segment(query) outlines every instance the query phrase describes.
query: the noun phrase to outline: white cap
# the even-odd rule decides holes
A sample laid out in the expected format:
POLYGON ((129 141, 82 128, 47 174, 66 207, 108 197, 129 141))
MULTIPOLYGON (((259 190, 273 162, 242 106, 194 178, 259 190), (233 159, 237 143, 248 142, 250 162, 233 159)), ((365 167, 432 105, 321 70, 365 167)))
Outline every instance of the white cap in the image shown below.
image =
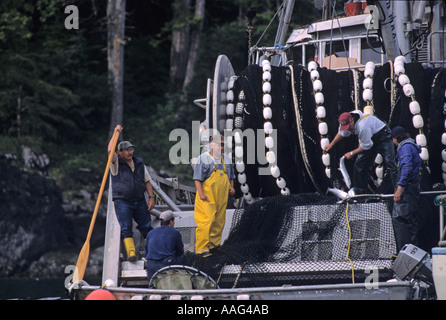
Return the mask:
POLYGON ((178 216, 175 214, 170 210, 167 210, 161 213, 159 218, 164 221, 169 221, 174 218, 178 216))

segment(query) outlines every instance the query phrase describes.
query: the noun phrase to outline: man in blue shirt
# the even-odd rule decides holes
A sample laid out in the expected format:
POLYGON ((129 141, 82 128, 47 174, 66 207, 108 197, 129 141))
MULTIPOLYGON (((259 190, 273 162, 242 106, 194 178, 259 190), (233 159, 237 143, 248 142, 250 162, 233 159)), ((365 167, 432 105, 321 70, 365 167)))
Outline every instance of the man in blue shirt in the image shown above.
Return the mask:
POLYGON ((419 208, 420 192, 420 173, 421 159, 419 154, 421 149, 409 135, 403 127, 399 126, 392 129, 392 135, 393 141, 397 147, 399 174, 399 178, 395 188, 394 199, 394 205, 392 213, 392 220, 395 236, 397 248, 397 253, 401 250, 405 244, 409 244, 418 245, 418 218, 417 213, 419 208))
POLYGON ((149 283, 153 275, 160 269, 169 265, 183 265, 186 261, 184 253, 184 246, 180 232, 174 228, 175 220, 175 215, 170 209, 161 213, 160 218, 161 222, 161 226, 150 231, 147 236, 145 244, 145 255, 147 262, 147 275, 149 283))

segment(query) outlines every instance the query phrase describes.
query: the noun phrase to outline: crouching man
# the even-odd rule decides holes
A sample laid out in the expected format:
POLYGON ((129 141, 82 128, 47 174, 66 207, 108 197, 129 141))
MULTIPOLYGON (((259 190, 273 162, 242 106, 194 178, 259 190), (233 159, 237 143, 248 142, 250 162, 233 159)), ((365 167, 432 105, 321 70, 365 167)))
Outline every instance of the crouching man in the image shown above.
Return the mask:
POLYGON ((174 228, 175 220, 175 216, 171 210, 168 210, 161 213, 160 218, 161 222, 161 226, 150 231, 147 236, 145 244, 145 255, 147 262, 147 277, 149 282, 153 275, 160 269, 169 265, 183 265, 186 261, 184 253, 184 246, 180 232, 174 228))

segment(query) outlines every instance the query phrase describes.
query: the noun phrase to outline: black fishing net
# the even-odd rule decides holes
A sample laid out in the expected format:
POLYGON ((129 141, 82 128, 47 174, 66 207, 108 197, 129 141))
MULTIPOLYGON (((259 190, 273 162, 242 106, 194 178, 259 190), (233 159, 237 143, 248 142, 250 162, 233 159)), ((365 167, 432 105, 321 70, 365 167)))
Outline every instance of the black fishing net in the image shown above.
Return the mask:
MULTIPOLYGON (((380 280, 386 280, 393 276, 390 270, 392 255, 396 253, 391 217, 393 201, 391 197, 374 197, 361 199, 348 203, 337 203, 338 198, 325 195, 326 188, 331 187, 347 190, 339 170, 339 160, 344 153, 357 147, 358 142, 356 137, 345 139, 331 150, 331 177, 327 178, 321 158, 322 154, 313 90, 309 72, 302 65, 272 67, 271 91, 273 116, 271 121, 277 132, 277 163, 291 193, 289 196, 282 196, 274 178, 270 175, 259 175, 259 169, 268 165, 257 162, 250 164, 245 139, 244 150, 245 173, 251 194, 263 199, 234 212, 230 234, 221 247, 208 258, 201 258, 190 251, 187 255, 192 266, 209 274, 222 287, 244 287, 363 282, 376 269, 380 280), (306 167, 304 161, 308 161, 311 165, 306 167)), ((441 143, 441 136, 444 132, 446 75, 445 69, 426 69, 417 63, 405 64, 406 72, 415 90, 425 124, 423 133, 427 136, 430 159, 424 164, 422 190, 431 190, 435 184, 442 186, 441 153, 444 147, 441 143)), ((338 130, 338 117, 341 113, 363 108, 365 104, 362 98, 364 76, 361 71, 354 70, 338 72, 324 68, 318 68, 323 87, 328 131, 327 137, 332 141, 338 130)), ((391 85, 393 81, 390 62, 376 67, 373 82, 373 99, 375 115, 391 126, 404 125, 413 137, 420 132, 412 127, 412 115, 409 109, 410 98, 406 97, 396 80, 393 92, 391 85)), ((263 129, 262 68, 252 64, 242 72, 235 82, 235 104, 243 101, 243 108, 238 110, 237 130, 263 129)), ((433 206, 434 195, 424 195, 421 199, 423 209, 419 217, 422 236, 420 247, 428 251, 436 245, 438 225, 438 209, 433 206)), ((370 192, 379 192, 373 166, 370 170, 370 192)), ((267 149, 257 150, 259 144, 250 142, 256 155, 266 153, 267 149)), ((353 160, 345 163, 352 177, 353 160)), ((243 196, 236 181, 237 198, 243 196)))
POLYGON ((189 251, 188 255, 190 265, 204 272, 217 281, 221 288, 318 284, 363 282, 372 272, 382 281, 391 278, 393 274, 390 270, 392 255, 396 253, 393 231, 389 210, 390 202, 386 202, 381 199, 368 199, 368 202, 337 203, 336 197, 323 196, 317 193, 269 197, 242 209, 235 210, 229 235, 220 248, 214 250, 212 257, 202 258, 189 251))
MULTIPOLYGON (((325 168, 321 159, 323 153, 320 144, 320 137, 312 84, 308 70, 300 65, 294 64, 291 71, 290 66, 272 67, 271 90, 273 115, 271 121, 277 132, 277 164, 292 194, 317 191, 323 193, 329 186, 347 190, 339 170, 339 159, 347 152, 356 148, 358 144, 357 136, 342 140, 330 152, 330 179, 325 175, 325 168), (301 121, 295 120, 298 112, 301 121), (304 160, 308 162, 311 166, 305 166, 304 160)), ((434 184, 442 183, 441 152, 444 147, 441 143, 441 136, 444 132, 445 70, 424 68, 418 63, 405 64, 406 73, 415 89, 415 96, 421 107, 421 114, 424 120, 424 133, 427 138, 430 157, 423 167, 422 190, 431 190, 434 184)), ((366 104, 362 97, 364 76, 362 71, 352 70, 339 72, 323 68, 318 69, 323 87, 322 91, 325 101, 326 117, 322 120, 328 124, 328 139, 333 140, 338 130, 338 118, 341 113, 358 109, 362 110, 366 104)), ((405 96, 397 80, 392 73, 392 65, 387 63, 382 66, 376 66, 373 81, 373 104, 375 115, 391 126, 404 125, 413 138, 420 132, 412 126, 412 115, 409 109, 410 97, 405 96)), ((262 68, 256 65, 250 65, 242 72, 235 82, 235 103, 242 101, 239 97, 243 94, 245 105, 241 115, 243 120, 237 128, 241 130, 251 129, 255 130, 263 129, 262 76, 262 68)), ((254 147, 252 142, 245 139, 244 143, 247 183, 254 198, 281 194, 272 175, 259 175, 259 168, 268 165, 250 162, 248 158, 249 151, 245 144, 255 148, 255 159, 259 160, 257 155, 266 153, 267 149, 257 151, 257 140, 254 147)), ((369 192, 381 193, 374 167, 370 167, 369 192)), ((353 161, 346 161, 346 166, 351 178, 353 177, 353 161)), ((235 197, 243 196, 239 190, 235 197)))
MULTIPOLYGON (((307 171, 299 171, 304 165, 302 161, 302 150, 299 143, 291 83, 292 76, 289 67, 273 67, 271 83, 272 106, 273 114, 271 121, 273 128, 277 130, 277 164, 281 172, 281 176, 285 178, 288 187, 292 193, 308 192, 317 190, 307 171)), ((236 92, 243 92, 245 97, 245 109, 243 113, 243 127, 239 128, 243 131, 247 129, 262 130, 264 124, 262 99, 263 95, 262 88, 262 70, 259 66, 253 65, 245 69, 237 80, 236 92)), ((263 160, 263 164, 259 163, 257 154, 265 156, 267 149, 257 150, 259 144, 257 140, 260 136, 256 135, 256 143, 245 141, 244 163, 246 164, 246 174, 250 191, 254 197, 263 197, 277 194, 280 190, 276 184, 276 180, 270 175, 259 175, 259 168, 264 168, 269 165, 263 160), (247 148, 248 143, 255 146, 255 152, 256 164, 247 158, 254 153, 247 148)), ((315 108, 312 96, 300 95, 298 99, 302 119, 302 123, 307 123, 308 133, 303 137, 305 145, 312 150, 320 149, 318 140, 314 138, 317 134, 317 120, 314 116, 315 108), (304 106, 312 104, 312 108, 304 106)), ((294 72, 296 76, 296 92, 308 92, 312 86, 308 73, 304 72, 301 66, 294 66, 294 72)), ((320 159, 321 151, 306 154, 307 159, 313 163, 315 171, 324 170, 320 159)), ((324 176, 320 174, 318 184, 323 188, 329 183, 324 176)), ((240 192, 236 196, 241 197, 240 192)))

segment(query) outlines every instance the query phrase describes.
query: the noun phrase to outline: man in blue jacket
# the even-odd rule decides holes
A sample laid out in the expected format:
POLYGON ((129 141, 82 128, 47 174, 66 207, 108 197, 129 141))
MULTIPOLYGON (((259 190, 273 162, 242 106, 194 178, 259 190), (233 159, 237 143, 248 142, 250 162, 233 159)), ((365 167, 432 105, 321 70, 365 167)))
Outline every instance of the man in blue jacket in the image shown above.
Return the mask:
POLYGON ((147 277, 149 282, 153 275, 160 269, 169 265, 181 265, 185 264, 186 260, 184 253, 184 246, 180 232, 174 228, 175 220, 175 214, 170 210, 160 213, 161 226, 152 230, 148 233, 145 245, 145 255, 147 262, 147 277))
POLYGON ((392 213, 392 219, 398 253, 404 245, 409 244, 418 245, 418 213, 420 197, 420 169, 422 161, 419 154, 422 150, 409 135, 403 127, 398 126, 392 129, 392 135, 393 141, 397 147, 397 156, 399 172, 399 178, 395 188, 394 199, 394 205, 392 213))

